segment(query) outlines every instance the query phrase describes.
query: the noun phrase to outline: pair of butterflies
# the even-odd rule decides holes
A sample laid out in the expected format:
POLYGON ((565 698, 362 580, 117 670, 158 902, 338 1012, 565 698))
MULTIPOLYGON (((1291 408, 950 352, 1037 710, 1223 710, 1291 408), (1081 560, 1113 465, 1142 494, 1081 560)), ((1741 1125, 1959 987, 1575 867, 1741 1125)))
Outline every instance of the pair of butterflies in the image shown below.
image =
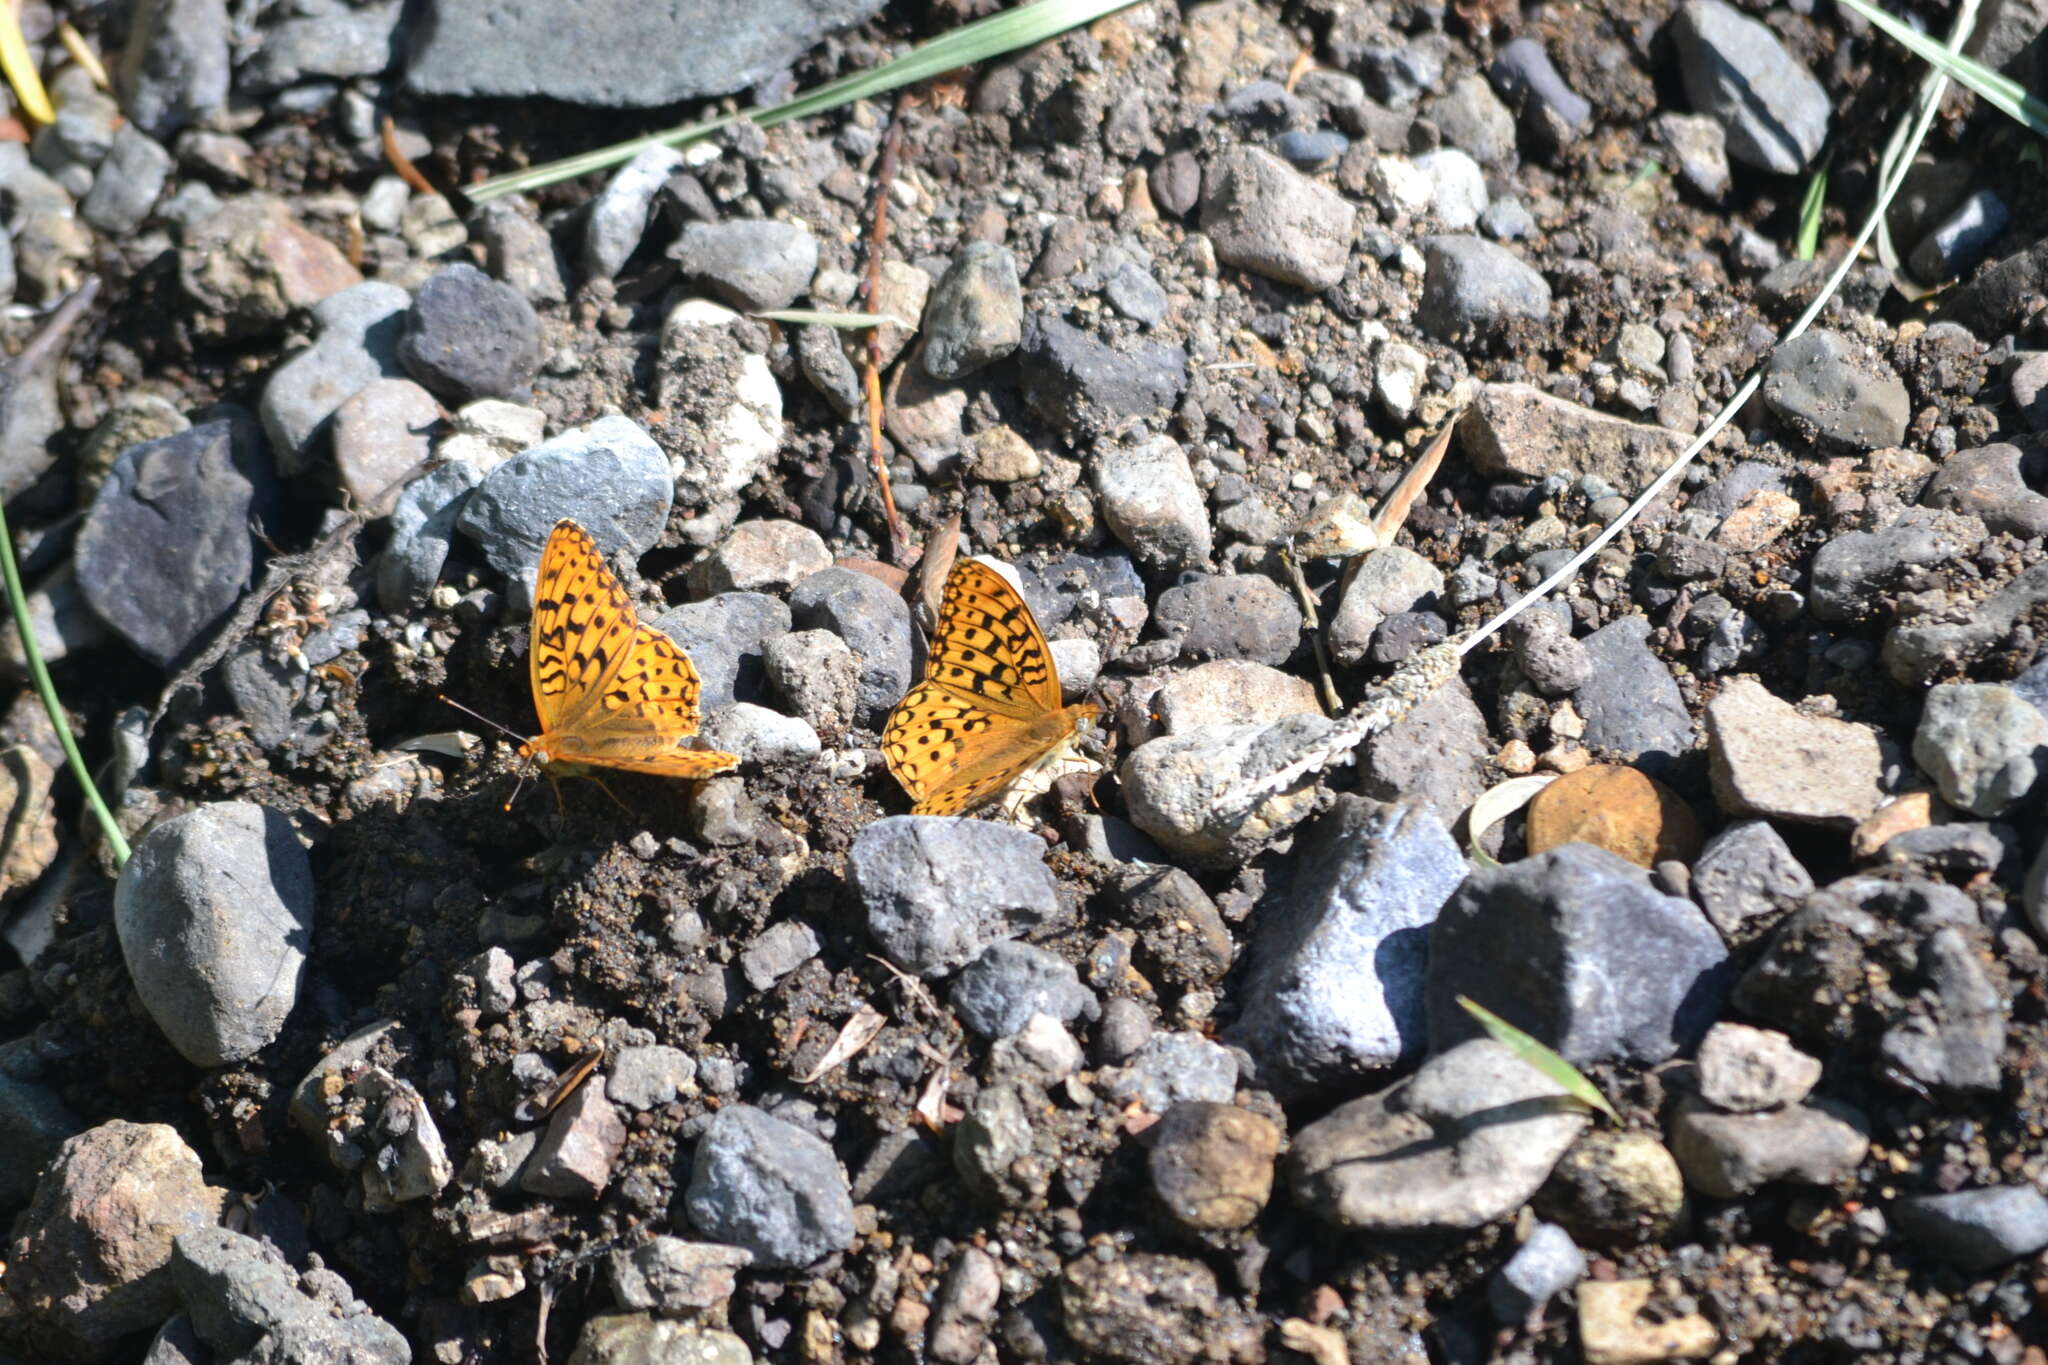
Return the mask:
MULTIPOLYGON (((520 745, 521 758, 558 771, 594 766, 662 776, 700 778, 734 769, 737 756, 690 746, 699 726, 700 677, 685 653, 666 635, 640 622, 629 597, 588 532, 567 518, 555 526, 540 561, 531 626, 530 675, 542 733, 520 745)), ((883 734, 884 759, 921 814, 956 814, 992 799, 1029 772, 1056 760, 1099 712, 1092 704, 1064 706, 1056 666, 1029 607, 1005 579, 982 562, 961 558, 948 577, 922 680, 892 711, 883 734)))

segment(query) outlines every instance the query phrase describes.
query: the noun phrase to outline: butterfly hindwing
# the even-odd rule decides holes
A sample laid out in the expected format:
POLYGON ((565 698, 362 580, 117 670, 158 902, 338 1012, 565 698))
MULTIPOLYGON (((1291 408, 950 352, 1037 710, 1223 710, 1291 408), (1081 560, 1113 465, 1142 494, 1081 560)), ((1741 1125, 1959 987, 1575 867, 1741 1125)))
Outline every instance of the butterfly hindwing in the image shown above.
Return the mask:
POLYGON ((913 799, 913 812, 919 814, 953 814, 996 792, 1029 766, 1037 756, 1030 747, 1015 742, 1026 734, 1024 722, 983 708, 975 698, 934 682, 927 682, 912 691, 892 713, 881 743, 887 764, 913 799))

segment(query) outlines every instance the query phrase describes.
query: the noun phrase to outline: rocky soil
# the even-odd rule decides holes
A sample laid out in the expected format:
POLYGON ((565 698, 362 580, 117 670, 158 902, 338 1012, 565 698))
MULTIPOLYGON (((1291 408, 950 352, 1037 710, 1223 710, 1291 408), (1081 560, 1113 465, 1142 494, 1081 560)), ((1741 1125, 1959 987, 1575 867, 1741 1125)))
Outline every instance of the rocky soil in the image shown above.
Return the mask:
MULTIPOLYGON (((296 1362, 1349 1362, 1863 1360, 2048 1365, 2048 814, 2048 263, 2038 141, 1951 93, 1872 254, 1804 337, 1776 345, 1849 243, 1920 73, 1894 45, 1833 4, 1393 5, 1149 0, 1016 57, 804 121, 750 124, 535 193, 490 197, 486 177, 807 89, 982 15, 983 3, 768 0, 711 18, 669 5, 28 0, 20 12, 58 116, 0 118, 1 490, 41 651, 134 855, 122 867, 70 775, 12 625, 1 633, 0 1361, 296 1362), (1073 700, 1103 707, 1094 778, 1065 777, 1023 819, 910 817, 876 734, 921 669, 928 609, 909 570, 957 517, 959 548, 1013 568, 1073 700), (558 517, 589 528, 639 607, 701 670, 704 742, 742 757, 733 776, 519 785, 534 566, 558 517), (1576 577, 1354 752, 1338 718, 1545 577, 1624 510, 1760 365, 1763 387, 1679 481, 1576 577), (1614 1103, 1611 1122, 1479 1030, 1466 996, 1556 1048, 1614 1103), (1356 530, 1453 422, 1446 456, 1390 537, 1356 530), (870 354, 879 360, 893 538, 862 410, 870 354), (866 309, 895 318, 875 338, 760 313, 866 309), (1473 821, 1473 802, 1510 779, 1549 779, 1526 809, 1473 821), (1828 169, 1817 258, 1796 253, 1802 195, 1828 169)), ((1987 0, 1968 50, 2031 80, 2048 4, 1987 0)))

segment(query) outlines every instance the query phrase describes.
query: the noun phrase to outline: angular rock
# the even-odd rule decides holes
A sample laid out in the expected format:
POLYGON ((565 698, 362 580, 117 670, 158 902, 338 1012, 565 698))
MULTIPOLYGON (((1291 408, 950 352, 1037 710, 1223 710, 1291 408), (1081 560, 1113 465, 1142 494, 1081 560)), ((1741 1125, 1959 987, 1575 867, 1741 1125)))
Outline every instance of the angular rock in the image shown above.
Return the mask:
MULTIPOLYGON (((1818 327, 1777 347, 1766 362, 1762 398, 1766 405, 1803 437, 1831 450, 1866 451, 1902 444, 1912 408, 1904 383, 1876 362, 1855 358, 1843 336, 1818 327)), ((1719 5, 1719 0, 1693 0, 1686 11, 1706 5, 1719 5)))
POLYGON ((614 1296, 624 1308, 682 1316, 691 1311, 719 1307, 732 1297, 737 1272, 752 1264, 753 1256, 742 1248, 709 1243, 694 1243, 659 1234, 634 1248, 613 1250, 607 1262, 614 1296))
POLYGON ((460 263, 438 269, 419 289, 399 340, 399 359, 409 374, 427 389, 457 405, 479 398, 515 398, 525 395, 543 360, 539 319, 523 295, 512 286, 495 281, 472 265, 460 263))
POLYGON ((1135 418, 1160 418, 1177 404, 1187 385, 1187 355, 1183 349, 1160 342, 1137 342, 1117 347, 1056 317, 1033 311, 1027 315, 1017 357, 1025 394, 1033 409, 1059 430, 1073 437, 1092 437, 1121 428, 1135 418))
MULTIPOLYGON (((1875 532, 1852 531, 1833 537, 1814 554, 1811 565, 1811 610, 1822 621, 1856 620, 1877 606, 1880 596, 1902 580, 1917 579, 1922 571, 1972 551, 1985 537, 1981 521, 1951 513, 1912 508, 1891 525, 1875 532)), ((1903 628, 1895 634, 1932 636, 1956 628, 1946 627, 1903 628)), ((1987 610, 2020 586, 2016 583, 1984 605, 1987 610)), ((1975 625, 1990 626, 1981 609, 1975 625)), ((1887 640, 1887 656, 1893 654, 1893 641, 1887 640)))
POLYGON ((469 492, 483 479, 472 466, 451 461, 411 481, 399 492, 388 521, 391 532, 377 566, 378 603, 388 612, 398 613, 424 604, 440 576, 469 492))
POLYGON ((1466 861, 1440 820, 1426 810, 1345 796, 1300 838, 1291 884, 1268 901, 1258 917, 1242 1014, 1225 1036, 1259 1063, 1261 1083, 1284 1098, 1412 1059, 1425 1045, 1427 1024, 1424 994, 1428 941, 1426 930, 1467 875, 1466 861))
POLYGON ((1192 1032, 1153 1033, 1123 1065, 1099 1071, 1097 1078, 1102 1090, 1118 1105, 1137 1104, 1150 1113, 1164 1113, 1176 1104, 1187 1102, 1227 1103, 1235 1096, 1239 1068, 1230 1051, 1201 1034, 1192 1032))
POLYGON ((1719 1110, 1735 1113, 1750 1113, 1779 1108, 1803 1101, 1821 1077, 1821 1061, 1797 1050, 1783 1033, 1723 1021, 1712 1026, 1701 1044, 1696 1063, 1702 1097, 1719 1110))
POLYGON ((1992 534, 2010 534, 2026 540, 2048 535, 2048 496, 2029 489, 2021 474, 2022 453, 2018 447, 2004 442, 1958 452, 1947 459, 1922 492, 1921 501, 1924 506, 1952 509, 1978 518, 1992 534))
POLYGON ((1100 1011, 1093 993, 1081 984, 1074 967, 1048 951, 1011 939, 993 942, 960 971, 950 999, 962 1022, 981 1036, 996 1040, 1019 1032, 1034 1015, 1044 1015, 1062 1023, 1084 1016, 1092 1018, 1100 1011))
POLYGON ((1260 574, 1195 575, 1160 595, 1153 621, 1162 636, 1179 641, 1182 660, 1247 660, 1272 665, 1285 664, 1301 646, 1302 614, 1291 595, 1275 581, 1260 574))
POLYGON ((684 1362, 688 1365, 752 1365, 755 1359, 745 1340, 733 1333, 698 1324, 651 1316, 641 1312, 610 1312, 596 1314, 585 1321, 568 1365, 667 1365, 671 1362, 684 1362))
POLYGON ((719 298, 736 309, 752 312, 787 308, 800 296, 817 271, 818 245, 816 238, 799 224, 760 219, 744 219, 712 223, 690 223, 669 252, 685 276, 704 282, 719 298))
POLYGON ((832 566, 832 554, 818 534, 797 523, 783 520, 757 520, 739 522, 713 552, 691 569, 688 580, 690 590, 702 598, 730 591, 784 593, 809 576, 832 566))
POLYGON ((1785 914, 1798 905, 1813 888, 1812 879, 1773 827, 1764 820, 1746 820, 1731 825, 1710 839, 1692 866, 1691 891, 1713 924, 1731 946, 1743 947, 1757 940, 1785 914))
POLYGON ((160 1324, 178 1305, 170 1268, 173 1239, 218 1220, 226 1194, 204 1183, 199 1157, 169 1125, 111 1120, 67 1140, 58 1149, 20 1225, 24 1236, 10 1248, 5 1283, 6 1294, 74 1358, 107 1359, 122 1338, 160 1324))
POLYGON ((1404 718, 1366 741, 1358 750, 1358 791, 1377 800, 1418 804, 1429 807, 1447 827, 1455 823, 1488 786, 1487 768, 1496 750, 1484 719, 1462 679, 1454 678, 1421 700, 1404 718))
POLYGON ((1119 772, 1131 821, 1162 845, 1202 866, 1223 866, 1242 861, 1306 817, 1313 807, 1315 784, 1312 774, 1297 776, 1242 806, 1232 795, 1287 768, 1304 748, 1325 736, 1333 724, 1321 715, 1300 715, 1268 724, 1218 724, 1152 740, 1132 751, 1119 772))
POLYGON ((1034 834, 1009 826, 954 817, 890 816, 864 826, 847 857, 848 876, 865 910, 869 931, 894 963, 927 979, 943 976, 977 957, 991 943, 1043 926, 1060 912, 1056 884, 1044 864, 1044 844, 1034 834))
POLYGON ((1683 435, 1658 426, 1631 422, 1570 403, 1530 385, 1494 383, 1483 387, 1472 409, 1459 423, 1458 438, 1462 451, 1480 473, 1496 479, 1540 480, 1555 474, 1573 477, 1593 475, 1629 497, 1639 492, 1667 467, 1686 443, 1683 435))
POLYGON ((1555 1296, 1574 1285, 1587 1271, 1587 1258, 1563 1228, 1551 1223, 1540 1223, 1489 1283, 1488 1298, 1497 1320, 1512 1326, 1525 1322, 1555 1296))
POLYGON ((439 407, 431 395, 407 379, 378 379, 361 388, 335 411, 333 431, 336 479, 346 504, 375 516, 391 508, 408 478, 424 469, 431 455, 430 429, 439 421, 439 407))
POLYGON ((1957 683, 1938 685, 1928 692, 1913 743, 1913 760, 1934 779, 1949 804, 1988 818, 2001 815, 2033 790, 2048 759, 2048 717, 2009 688, 1991 684, 1957 683))
POLYGON ((279 473, 289 478, 312 467, 319 453, 318 443, 340 405, 367 385, 383 378, 403 378, 397 345, 411 297, 394 285, 373 281, 339 291, 313 306, 313 318, 318 330, 314 345, 277 367, 265 385, 258 412, 276 452, 279 473))
POLYGON ((301 1278, 269 1243, 220 1227, 182 1233, 173 1244, 171 1274, 195 1332, 215 1352, 215 1357, 275 1361, 345 1361, 353 1365, 409 1365, 413 1355, 404 1335, 356 1300, 338 1273, 315 1271, 301 1278))
POLYGON ((1230 723, 1265 724, 1291 715, 1320 714, 1321 706, 1311 682, 1270 666, 1241 659, 1219 659, 1198 665, 1172 678, 1151 700, 1165 734, 1183 733, 1203 725, 1230 723))
POLYGON ((586 1081, 554 1110, 542 1139, 520 1173, 519 1186, 525 1192, 560 1200, 593 1198, 604 1190, 627 1137, 626 1124, 606 1095, 606 1086, 586 1081))
POLYGON ((825 629, 841 637, 860 662, 855 720, 860 724, 878 725, 909 689, 912 681, 912 632, 909 608, 901 597, 874 578, 850 569, 834 567, 812 575, 799 583, 789 598, 793 623, 798 630, 825 629))
POLYGON ((1727 130, 1728 152, 1739 161, 1776 175, 1796 175, 1805 171, 1825 143, 1832 105, 1822 85, 1787 51, 1770 28, 1720 0, 1688 0, 1670 25, 1688 97, 1694 110, 1717 117, 1727 130))
POLYGON ((423 11, 413 30, 405 80, 410 91, 428 96, 540 97, 602 108, 654 108, 696 98, 740 92, 785 70, 829 32, 859 22, 880 9, 879 0, 771 0, 739 12, 699 0, 678 5, 566 8, 549 0, 496 0, 489 4, 442 3, 423 11))
POLYGON ((827 630, 796 631, 769 639, 763 647, 762 656, 767 685, 789 710, 806 720, 824 738, 836 737, 852 725, 857 707, 860 666, 857 657, 840 637, 827 630))
POLYGON ((1876 736, 1866 727, 1826 717, 1805 715, 1770 694, 1761 684, 1747 678, 1730 681, 1706 708, 1705 716, 1712 783, 1718 805, 1733 816, 1757 815, 1806 823, 1849 826, 1873 813, 1884 798, 1878 786, 1883 761, 1876 736))
POLYGON ((1502 245, 1472 236, 1434 236, 1423 241, 1426 270, 1423 292, 1415 318, 1426 334, 1447 344, 1501 339, 1514 330, 1548 323, 1552 294, 1543 276, 1502 245))
POLYGON ((231 82, 230 52, 231 28, 225 0, 142 0, 133 9, 128 28, 128 40, 115 72, 116 88, 127 116, 145 133, 161 139, 192 123, 200 122, 226 104, 231 82))
POLYGON ((1851 1177, 1869 1150, 1868 1121, 1852 1107, 1825 1099, 1763 1113, 1721 1114, 1694 1098, 1683 1099, 1670 1125, 1669 1143, 1690 1185, 1713 1197, 1726 1199, 1747 1196, 1769 1182, 1786 1181, 1823 1186, 1834 1185, 1851 1177))
POLYGON ((686 1205, 692 1224, 713 1240, 743 1248, 765 1267, 799 1269, 850 1246, 855 1236, 854 1210, 845 1175, 830 1147, 815 1135, 749 1105, 731 1104, 717 1111, 693 1151, 686 1205))
POLYGON ((1655 775, 1695 744, 1691 719, 1670 669, 1646 644, 1652 628, 1647 618, 1629 614, 1592 633, 1582 641, 1592 666, 1590 675, 1574 694, 1574 704, 1587 723, 1583 738, 1588 747, 1613 753, 1655 775))
POLYGON ((360 273, 335 246, 298 224, 284 200, 254 193, 228 200, 214 213, 186 227, 179 253, 179 279, 187 295, 233 340, 276 333, 294 310, 310 308, 336 293, 363 282, 360 273))
POLYGON ((790 607, 777 598, 761 592, 729 592, 680 605, 656 616, 649 624, 669 636, 689 655, 701 678, 700 708, 705 714, 738 701, 764 701, 768 678, 765 661, 772 644, 791 632, 792 618, 790 607))
POLYGON ((1434 606, 1446 586, 1442 573, 1419 554, 1403 546, 1385 546, 1366 555, 1355 564, 1337 608, 1327 623, 1327 640, 1333 660, 1352 667, 1364 660, 1374 632, 1391 615, 1434 606))
POLYGON ((1137 445, 1115 445, 1098 451, 1091 470, 1106 523, 1138 560, 1158 570, 1181 570, 1202 567, 1208 560, 1214 544, 1206 507, 1184 450, 1172 437, 1161 435, 1137 445))
POLYGON ((1472 1229, 1510 1214, 1533 1194, 1589 1120, 1584 1112, 1559 1102, 1565 1093, 1557 1084, 1490 1039, 1473 1039, 1431 1059, 1414 1075, 1381 1092, 1344 1104, 1298 1131, 1282 1166, 1295 1203, 1305 1212, 1351 1231, 1403 1234, 1472 1229))
POLYGON ((1303 289, 1320 290, 1336 286, 1343 278, 1356 232, 1356 209, 1332 189, 1297 172, 1274 155, 1254 148, 1234 147, 1213 160, 1203 176, 1202 227, 1213 242, 1218 260, 1303 289))
MULTIPOLYGON (((586 278, 610 279, 617 275, 642 241, 656 194, 671 176, 685 167, 684 155, 674 148, 658 145, 644 148, 616 172, 590 204, 584 227, 582 263, 586 278)), ((537 302, 530 293, 520 290, 532 302, 537 302)))
POLYGON ((1015 352, 1022 336, 1023 302, 1014 258, 1002 244, 971 241, 963 246, 931 292, 924 315, 924 368, 934 379, 948 383, 959 380, 1015 352))
POLYGON ((615 414, 556 436, 497 466, 469 496, 456 526, 482 549, 489 562, 506 576, 515 609, 530 607, 532 582, 543 549, 558 519, 566 517, 579 522, 605 554, 637 557, 653 544, 666 525, 673 495, 669 462, 659 446, 633 421, 615 414))
POLYGON ((277 486, 253 422, 225 418, 130 448, 117 460, 86 515, 74 550, 80 588, 89 606, 131 647, 161 668, 182 658, 227 615, 250 582, 257 562, 250 521, 273 519, 277 486))
POLYGON ((1439 1049, 1479 1033, 1478 1024, 1455 1001, 1467 995, 1580 1066, 1621 1058, 1653 1064, 1668 1059, 1704 1034, 1728 988, 1727 949, 1694 904, 1653 889, 1649 873, 1589 844, 1570 844, 1517 862, 1474 872, 1445 906, 1432 928, 1429 951, 1428 1006, 1431 1044, 1439 1049))

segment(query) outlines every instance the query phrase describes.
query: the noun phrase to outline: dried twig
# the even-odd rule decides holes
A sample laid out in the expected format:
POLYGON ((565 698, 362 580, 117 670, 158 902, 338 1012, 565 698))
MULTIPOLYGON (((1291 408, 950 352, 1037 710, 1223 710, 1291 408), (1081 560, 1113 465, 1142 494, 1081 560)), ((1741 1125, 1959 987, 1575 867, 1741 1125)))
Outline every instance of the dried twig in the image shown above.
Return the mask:
MULTIPOLYGON (((880 379, 881 363, 880 325, 866 329, 864 379, 872 465, 882 499, 887 526, 891 561, 898 564, 907 563, 908 545, 893 495, 883 443, 883 405, 880 379)), ((900 102, 885 137, 876 173, 873 220, 861 297, 868 312, 880 312, 881 265, 886 248, 888 200, 900 150, 903 109, 900 102)))
POLYGON ((1333 715, 1342 711, 1342 701, 1336 689, 1322 632, 1322 628, 1314 597, 1310 591, 1298 562, 1289 548, 1282 546, 1278 552, 1279 561, 1289 576, 1303 613, 1305 626, 1313 646, 1326 711, 1333 715))
POLYGON ((403 151, 397 140, 395 120, 388 114, 381 119, 380 130, 383 151, 394 172, 414 190, 422 194, 434 195, 438 192, 403 151))

